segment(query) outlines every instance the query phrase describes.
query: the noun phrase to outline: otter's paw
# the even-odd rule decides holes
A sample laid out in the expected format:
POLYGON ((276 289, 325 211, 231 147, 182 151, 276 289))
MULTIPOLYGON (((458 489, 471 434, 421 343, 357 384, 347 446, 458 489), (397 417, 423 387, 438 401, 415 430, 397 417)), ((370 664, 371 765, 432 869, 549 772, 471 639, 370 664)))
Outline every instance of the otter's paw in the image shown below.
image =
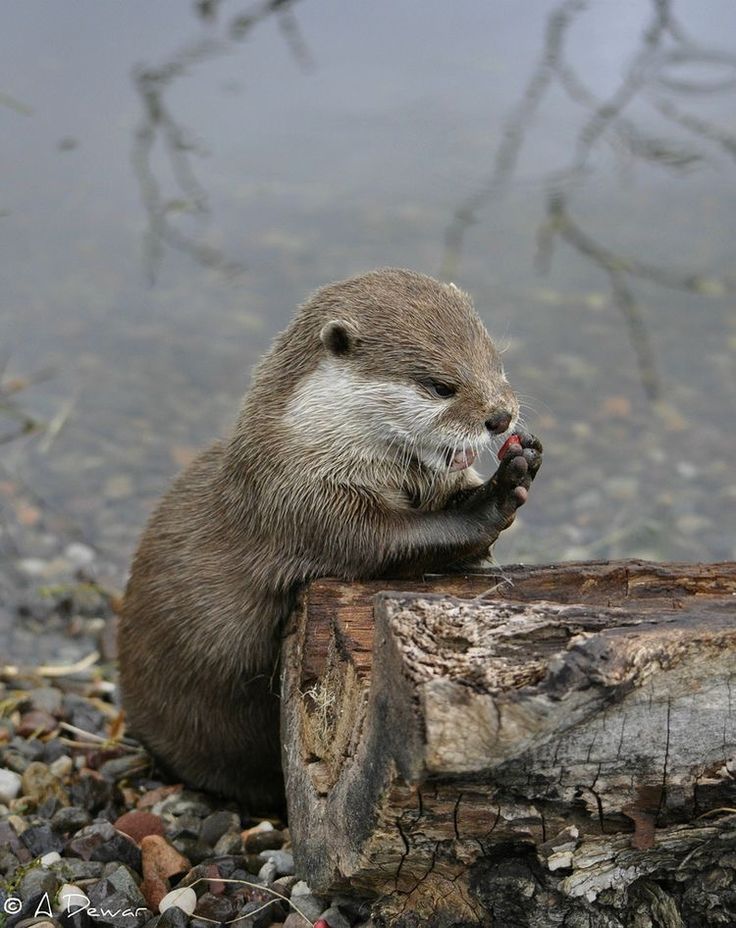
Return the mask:
POLYGON ((512 441, 505 450, 501 463, 495 474, 479 489, 478 494, 473 501, 473 509, 482 513, 484 520, 490 531, 496 535, 513 523, 518 508, 526 502, 531 484, 541 465, 542 459, 542 444, 536 437, 525 433, 517 432, 517 441, 512 441))

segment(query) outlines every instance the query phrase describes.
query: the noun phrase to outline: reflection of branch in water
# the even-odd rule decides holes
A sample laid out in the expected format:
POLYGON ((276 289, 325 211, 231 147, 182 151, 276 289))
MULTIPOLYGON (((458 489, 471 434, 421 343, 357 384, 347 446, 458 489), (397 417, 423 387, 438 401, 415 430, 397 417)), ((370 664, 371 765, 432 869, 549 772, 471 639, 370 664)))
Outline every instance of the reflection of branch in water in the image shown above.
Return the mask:
MULTIPOLYGON (((144 242, 145 263, 149 279, 154 280, 166 246, 188 254, 203 266, 219 270, 229 275, 240 274, 244 269, 243 263, 228 258, 218 249, 202 242, 181 230, 171 219, 173 213, 205 214, 208 210, 206 191, 199 182, 192 165, 192 156, 203 153, 202 149, 172 115, 164 100, 166 89, 195 65, 226 53, 231 41, 242 41, 257 24, 273 14, 277 14, 281 30, 293 55, 301 68, 311 67, 311 58, 290 8, 297 0, 264 0, 245 14, 237 15, 227 27, 227 38, 208 38, 185 48, 160 67, 139 67, 134 71, 133 79, 142 103, 143 115, 136 131, 132 159, 148 221, 144 242), (179 194, 171 199, 164 198, 152 165, 152 154, 158 142, 162 147, 179 194)), ((203 19, 215 19, 218 4, 203 0, 194 6, 203 19)))
POLYGON ((493 198, 499 195, 512 176, 524 141, 527 129, 553 78, 553 66, 560 54, 565 33, 575 18, 588 4, 587 0, 566 0, 548 19, 543 50, 518 106, 507 121, 500 144, 496 152, 490 177, 477 193, 467 199, 456 209, 453 219, 446 229, 444 258, 440 273, 440 277, 449 278, 454 276, 458 266, 465 233, 476 221, 476 212, 493 198))
MULTIPOLYGON (((611 134, 624 144, 634 157, 671 168, 687 168, 705 156, 675 141, 645 135, 623 112, 632 101, 653 84, 671 91, 726 90, 732 82, 730 78, 704 85, 691 85, 662 74, 663 67, 696 61, 736 66, 736 55, 700 49, 686 35, 672 13, 671 0, 652 0, 653 15, 616 91, 605 100, 599 100, 580 79, 565 58, 564 39, 571 24, 586 5, 585 0, 566 0, 547 20, 543 50, 521 100, 508 120, 497 150, 490 177, 475 195, 463 201, 446 230, 442 277, 455 276, 466 229, 476 221, 476 211, 509 186, 528 129, 545 93, 555 81, 571 100, 590 112, 577 136, 572 163, 566 172, 547 178, 547 218, 538 232, 538 266, 548 265, 557 235, 604 270, 609 278, 614 302, 623 315, 639 365, 642 383, 647 395, 655 399, 659 389, 659 379, 644 317, 630 286, 630 278, 645 279, 666 287, 709 295, 721 294, 734 289, 728 282, 698 274, 687 274, 621 256, 602 246, 573 221, 566 205, 571 192, 585 180, 590 155, 599 141, 611 134), (662 42, 668 38, 680 46, 672 50, 661 50, 662 42)), ((668 101, 658 98, 653 101, 660 113, 706 141, 717 143, 731 155, 736 155, 736 137, 676 108, 668 101)))

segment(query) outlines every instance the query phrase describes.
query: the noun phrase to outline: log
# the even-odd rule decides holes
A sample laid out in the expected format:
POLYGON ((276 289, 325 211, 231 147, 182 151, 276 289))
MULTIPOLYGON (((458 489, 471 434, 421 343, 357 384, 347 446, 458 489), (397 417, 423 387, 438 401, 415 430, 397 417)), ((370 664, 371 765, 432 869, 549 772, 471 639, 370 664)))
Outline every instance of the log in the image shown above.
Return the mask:
POLYGON ((316 893, 348 890, 371 897, 378 925, 586 927, 736 925, 736 709, 732 704, 732 682, 736 669, 736 563, 693 565, 630 561, 577 563, 428 577, 420 581, 314 582, 286 630, 282 655, 282 734, 290 828, 298 871, 316 893))

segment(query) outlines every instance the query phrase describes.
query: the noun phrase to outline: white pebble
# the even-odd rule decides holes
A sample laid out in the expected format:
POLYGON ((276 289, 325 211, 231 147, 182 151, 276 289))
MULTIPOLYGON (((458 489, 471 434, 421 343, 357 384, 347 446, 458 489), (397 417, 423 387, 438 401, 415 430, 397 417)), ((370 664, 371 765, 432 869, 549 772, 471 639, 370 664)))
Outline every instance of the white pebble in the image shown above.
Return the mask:
POLYGON ((45 867, 57 863, 61 860, 61 856, 58 852, 54 851, 46 854, 40 857, 40 864, 45 867))
POLYGON ((259 832, 268 832, 274 830, 274 825, 269 821, 265 820, 248 830, 252 833, 259 832))
POLYGON ((188 916, 193 914, 197 904, 197 897, 195 891, 190 887, 183 887, 174 889, 165 895, 159 904, 159 912, 162 913, 168 909, 173 907, 177 907, 184 911, 188 916))
POLYGON ((64 550, 65 557, 77 567, 81 567, 89 565, 95 558, 95 552, 87 545, 80 543, 70 543, 64 550))
POLYGON ((58 900, 60 911, 65 912, 72 908, 75 910, 85 907, 85 899, 89 905, 89 901, 83 891, 77 886, 73 884, 63 884, 58 894, 58 900))
POLYGON ((50 772, 55 776, 62 779, 72 772, 74 765, 72 758, 67 755, 62 755, 50 764, 49 767, 50 772))
POLYGON ((299 881, 292 886, 291 895, 292 897, 300 895, 311 895, 311 889, 305 881, 299 881))
POLYGON ((13 771, 4 768, 0 768, 0 803, 7 804, 18 796, 21 788, 21 777, 13 771))
POLYGON ((47 567, 47 562, 39 558, 31 558, 20 559, 17 563, 17 567, 24 573, 30 576, 40 576, 46 573, 47 567))

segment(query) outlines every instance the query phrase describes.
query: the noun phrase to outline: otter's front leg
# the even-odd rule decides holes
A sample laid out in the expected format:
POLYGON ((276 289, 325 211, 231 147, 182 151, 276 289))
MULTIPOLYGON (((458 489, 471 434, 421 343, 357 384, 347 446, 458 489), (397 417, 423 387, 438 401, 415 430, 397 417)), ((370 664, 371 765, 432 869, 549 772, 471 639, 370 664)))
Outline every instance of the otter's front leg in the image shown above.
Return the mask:
POLYGON ((461 490, 449 500, 447 507, 470 513, 482 513, 487 525, 495 530, 494 539, 513 522, 517 509, 527 501, 529 489, 542 463, 542 444, 534 435, 516 432, 520 442, 511 444, 495 474, 479 486, 461 490))

